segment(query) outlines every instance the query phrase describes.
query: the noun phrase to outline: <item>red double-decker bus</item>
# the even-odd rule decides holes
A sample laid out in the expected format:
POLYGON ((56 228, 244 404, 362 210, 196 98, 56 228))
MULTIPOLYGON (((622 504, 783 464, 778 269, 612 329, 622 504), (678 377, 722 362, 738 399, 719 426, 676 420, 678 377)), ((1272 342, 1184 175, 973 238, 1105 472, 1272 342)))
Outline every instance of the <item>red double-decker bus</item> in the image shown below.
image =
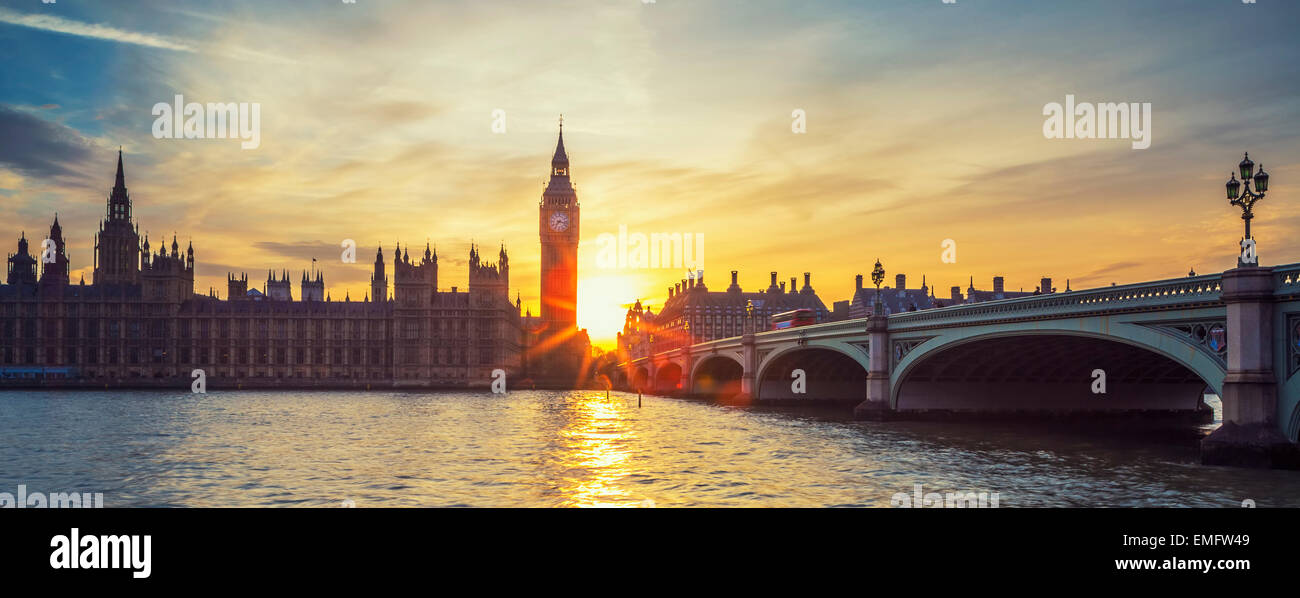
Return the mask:
POLYGON ((775 314, 770 318, 771 330, 776 330, 808 325, 817 324, 816 316, 813 310, 804 308, 775 314))

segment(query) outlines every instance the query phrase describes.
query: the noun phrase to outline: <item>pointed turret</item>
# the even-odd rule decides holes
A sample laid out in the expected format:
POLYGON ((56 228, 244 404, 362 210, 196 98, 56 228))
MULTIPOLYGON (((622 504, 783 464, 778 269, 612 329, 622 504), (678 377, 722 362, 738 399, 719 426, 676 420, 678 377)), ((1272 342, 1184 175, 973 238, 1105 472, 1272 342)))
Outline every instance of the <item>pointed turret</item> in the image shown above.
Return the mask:
POLYGON ((567 153, 564 146, 563 137, 563 117, 561 114, 559 124, 559 132, 557 146, 552 161, 552 165, 553 173, 567 175, 567 171, 569 164, 567 153))
POLYGON ((121 221, 129 221, 131 217, 131 203, 125 183, 123 157, 120 147, 115 176, 115 181, 107 201, 107 218, 108 222, 121 221))
POLYGON ((33 284, 37 283, 36 259, 30 255, 28 242, 24 230, 17 244, 18 252, 8 257, 8 272, 5 283, 11 285, 18 284, 33 284))
POLYGON ((371 292, 376 297, 376 301, 381 301, 386 294, 387 282, 386 268, 383 256, 382 246, 378 246, 371 279, 371 292))
MULTIPOLYGON (((552 160, 550 178, 544 195, 555 195, 568 196, 574 194, 574 189, 570 181, 569 160, 563 142, 563 120, 561 115, 560 129, 555 152, 552 160)), ((559 199, 565 204, 577 198, 560 197, 554 199, 559 199)), ((548 203, 545 197, 542 203, 548 203)))
POLYGON ((47 254, 47 248, 42 241, 40 260, 41 264, 41 272, 40 283, 45 284, 54 284, 65 285, 69 284, 69 262, 57 213, 51 226, 47 240, 53 241, 52 255, 47 254))

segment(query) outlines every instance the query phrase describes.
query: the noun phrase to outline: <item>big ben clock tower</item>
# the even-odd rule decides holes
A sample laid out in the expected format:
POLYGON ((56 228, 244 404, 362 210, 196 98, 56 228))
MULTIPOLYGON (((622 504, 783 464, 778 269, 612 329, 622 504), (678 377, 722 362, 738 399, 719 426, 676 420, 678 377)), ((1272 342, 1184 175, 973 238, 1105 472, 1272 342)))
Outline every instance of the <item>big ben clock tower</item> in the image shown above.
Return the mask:
POLYGON ((543 193, 539 208, 541 252, 541 304, 542 336, 547 337, 558 334, 571 338, 576 332, 577 263, 579 239, 579 205, 569 174, 569 163, 563 142, 563 121, 561 116, 559 139, 552 161, 549 183, 543 193))

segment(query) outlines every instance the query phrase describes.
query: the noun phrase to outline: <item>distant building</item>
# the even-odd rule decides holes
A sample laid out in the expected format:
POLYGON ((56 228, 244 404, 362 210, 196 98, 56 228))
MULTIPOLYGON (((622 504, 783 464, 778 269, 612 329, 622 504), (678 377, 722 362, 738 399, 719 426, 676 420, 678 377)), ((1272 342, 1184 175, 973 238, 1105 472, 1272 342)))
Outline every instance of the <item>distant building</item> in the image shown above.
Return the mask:
MULTIPOLYGON (((884 286, 879 292, 885 314, 934 308, 936 304, 931 290, 927 285, 923 275, 921 287, 916 289, 906 289, 906 274, 897 274, 895 278, 895 287, 884 286)), ((863 287, 863 276, 858 274, 855 281, 855 291, 849 309, 849 318, 863 318, 872 315, 876 301, 876 289, 863 287)))
MULTIPOLYGON (((972 277, 964 299, 961 303, 974 303, 1052 293, 1056 292, 1056 288, 1052 284, 1051 277, 1041 277, 1039 286, 1032 292, 1023 291, 1005 291, 1003 276, 994 276, 993 281, 993 289, 988 291, 976 289, 973 285, 973 277, 972 277)), ((960 297, 957 287, 953 287, 954 297, 960 297)), ((1067 283, 1066 292, 1070 290, 1067 283)))
POLYGON ((706 341, 768 330, 772 315, 797 309, 808 309, 814 312, 818 322, 829 322, 831 315, 811 286, 811 273, 804 273, 803 288, 796 288, 796 278, 791 278, 788 292, 784 281, 777 283, 777 272, 772 272, 770 287, 758 292, 743 292, 738 283, 738 271, 731 271, 731 285, 724 291, 710 291, 705 284, 703 273, 684 279, 667 289, 668 297, 659 313, 655 314, 638 301, 627 313, 624 330, 618 335, 619 348, 632 358, 706 341), (754 308, 752 315, 747 312, 750 305, 754 308))
POLYGON ((830 318, 831 321, 838 321, 850 319, 849 313, 851 304, 851 300, 842 300, 833 302, 830 318))
POLYGON ((438 289, 437 256, 427 247, 419 263, 395 247, 391 297, 382 250, 377 251, 369 294, 361 301, 331 301, 321 271, 302 275, 298 301, 292 297, 288 271, 269 272, 264 289, 249 288, 247 274, 228 274, 226 300, 210 289, 206 296, 194 294, 195 254, 191 243, 182 254, 176 238, 153 254, 147 237, 139 243, 120 152, 115 183, 108 197, 107 214, 96 235, 93 285, 69 283, 69 262, 57 216, 50 229, 51 251, 41 261, 33 257, 24 232, 8 262, 7 284, 0 285, 0 384, 115 385, 189 386, 193 369, 203 370, 208 387, 361 387, 378 386, 487 387, 498 368, 513 376, 519 372, 524 351, 519 302, 508 301, 508 258, 502 246, 497 264, 482 262, 477 247, 470 247, 468 288, 438 289))
MULTIPOLYGON (((940 307, 1030 296, 1042 294, 1046 288, 1048 293, 1056 292, 1051 278, 1043 277, 1033 292, 1006 291, 1003 276, 995 276, 992 280, 992 290, 979 290, 973 286, 973 276, 965 293, 959 286, 952 286, 947 297, 938 297, 927 284, 923 275, 921 288, 913 289, 906 288, 906 275, 897 274, 894 288, 885 285, 880 291, 885 315, 940 307)), ((864 288, 862 274, 856 277, 856 289, 849 311, 851 318, 861 318, 870 316, 875 304, 876 289, 864 288)))

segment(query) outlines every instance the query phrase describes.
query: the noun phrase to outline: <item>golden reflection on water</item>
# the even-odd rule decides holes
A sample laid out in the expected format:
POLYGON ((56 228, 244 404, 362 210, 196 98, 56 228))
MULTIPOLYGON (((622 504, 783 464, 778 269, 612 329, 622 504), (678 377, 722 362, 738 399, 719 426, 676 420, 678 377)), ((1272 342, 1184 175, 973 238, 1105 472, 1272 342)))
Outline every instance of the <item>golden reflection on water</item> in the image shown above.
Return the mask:
POLYGON ((560 465, 566 472, 560 489, 563 506, 578 507, 623 507, 646 506, 654 503, 631 495, 622 484, 632 472, 630 446, 637 438, 627 414, 625 401, 619 398, 607 399, 604 394, 584 394, 571 399, 569 424, 559 432, 561 437, 560 465))

